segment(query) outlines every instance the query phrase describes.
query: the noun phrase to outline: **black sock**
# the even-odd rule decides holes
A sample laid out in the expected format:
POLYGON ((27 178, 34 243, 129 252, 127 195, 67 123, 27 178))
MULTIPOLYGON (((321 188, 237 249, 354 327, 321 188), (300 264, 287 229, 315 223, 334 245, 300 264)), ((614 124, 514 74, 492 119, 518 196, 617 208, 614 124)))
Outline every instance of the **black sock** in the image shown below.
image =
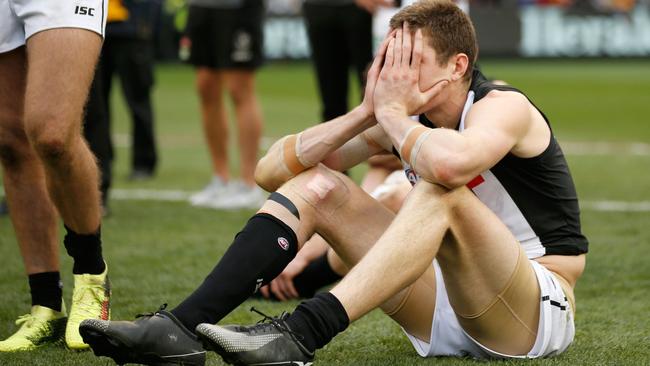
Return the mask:
POLYGON ((102 255, 101 238, 101 228, 98 228, 96 232, 91 234, 78 234, 68 227, 64 225, 66 232, 64 243, 67 253, 74 259, 73 274, 100 274, 104 272, 105 268, 104 260, 102 255))
POLYGON ((333 271, 327 259, 327 252, 325 254, 313 261, 299 274, 292 280, 294 285, 301 298, 308 298, 313 297, 317 290, 321 288, 334 283, 342 278, 340 275, 333 271))
POLYGON ((336 297, 329 292, 318 293, 314 298, 302 302, 290 316, 286 321, 289 328, 304 337, 301 342, 309 351, 313 352, 327 344, 336 335, 346 329, 349 324, 349 319, 344 307, 336 297))
POLYGON ((275 278, 295 256, 297 251, 297 238, 292 229, 280 220, 269 214, 262 213, 254 215, 236 236, 233 242, 225 254, 200 286, 176 308, 171 311, 189 330, 193 331, 199 323, 216 323, 244 301, 261 286, 266 284, 275 278))
POLYGON ((37 305, 43 306, 61 312, 62 296, 62 285, 59 272, 44 272, 29 275, 28 277, 32 301, 32 306, 37 305))

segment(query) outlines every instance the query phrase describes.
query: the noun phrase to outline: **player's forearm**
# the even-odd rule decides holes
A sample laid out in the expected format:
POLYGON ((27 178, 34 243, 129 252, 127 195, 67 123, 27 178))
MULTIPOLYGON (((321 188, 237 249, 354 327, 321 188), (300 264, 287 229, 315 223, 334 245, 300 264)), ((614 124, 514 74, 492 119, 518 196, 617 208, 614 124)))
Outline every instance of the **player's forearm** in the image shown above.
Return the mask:
MULTIPOLYGON (((375 124, 374 119, 361 112, 358 108, 346 114, 331 121, 314 126, 297 135, 289 135, 277 141, 257 164, 255 175, 256 181, 260 186, 268 191, 274 191, 291 178, 303 171, 327 159, 332 153, 366 129, 375 124)), ((338 156, 334 156, 331 160, 338 161, 342 158, 338 156)))
POLYGON ((348 113, 333 120, 310 128, 301 133, 300 140, 300 160, 308 166, 313 166, 326 159, 332 153, 359 134, 375 124, 374 119, 366 115, 359 109, 354 109, 348 113))
POLYGON ((439 184, 450 188, 454 188, 465 184, 479 173, 480 167, 468 158, 470 150, 467 139, 456 131, 442 128, 432 129, 425 127, 403 115, 383 113, 378 115, 378 121, 384 129, 399 152, 402 159, 407 162, 422 179, 431 183, 439 184))

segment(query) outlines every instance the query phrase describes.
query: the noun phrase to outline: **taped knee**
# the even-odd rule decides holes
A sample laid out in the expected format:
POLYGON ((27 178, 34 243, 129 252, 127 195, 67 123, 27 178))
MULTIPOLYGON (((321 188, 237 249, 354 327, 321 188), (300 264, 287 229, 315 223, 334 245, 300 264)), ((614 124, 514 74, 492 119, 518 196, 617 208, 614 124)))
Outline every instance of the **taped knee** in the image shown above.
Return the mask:
POLYGON ((298 179, 292 180, 288 187, 297 194, 307 203, 311 206, 317 209, 319 213, 330 214, 346 202, 349 196, 349 189, 340 177, 335 173, 324 167, 320 166, 305 173, 298 179))

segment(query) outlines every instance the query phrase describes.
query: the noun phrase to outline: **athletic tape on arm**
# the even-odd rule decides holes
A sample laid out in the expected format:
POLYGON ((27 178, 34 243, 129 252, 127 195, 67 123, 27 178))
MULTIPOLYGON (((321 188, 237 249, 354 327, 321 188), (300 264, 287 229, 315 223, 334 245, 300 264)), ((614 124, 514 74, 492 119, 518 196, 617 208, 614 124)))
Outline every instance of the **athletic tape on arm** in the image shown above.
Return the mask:
POLYGON ((403 141, 400 146, 399 152, 403 160, 410 164, 412 168, 415 168, 413 164, 413 152, 418 153, 422 143, 426 138, 431 131, 432 130, 428 128, 423 126, 412 126, 407 132, 403 141))
POLYGON ((283 145, 283 161, 289 170, 294 176, 307 169, 308 167, 303 164, 300 160, 298 156, 298 144, 299 142, 298 135, 290 135, 285 138, 283 145))

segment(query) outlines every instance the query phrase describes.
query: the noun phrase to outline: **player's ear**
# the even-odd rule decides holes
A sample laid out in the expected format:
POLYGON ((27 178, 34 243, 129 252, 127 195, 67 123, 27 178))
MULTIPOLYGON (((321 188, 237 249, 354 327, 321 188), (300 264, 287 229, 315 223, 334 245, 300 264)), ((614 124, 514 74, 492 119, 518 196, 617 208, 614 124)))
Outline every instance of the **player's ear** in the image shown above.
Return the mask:
POLYGON ((459 80, 463 78, 466 72, 469 65, 469 60, 467 55, 463 53, 459 53, 451 57, 450 61, 450 65, 452 73, 449 80, 454 81, 459 80))

